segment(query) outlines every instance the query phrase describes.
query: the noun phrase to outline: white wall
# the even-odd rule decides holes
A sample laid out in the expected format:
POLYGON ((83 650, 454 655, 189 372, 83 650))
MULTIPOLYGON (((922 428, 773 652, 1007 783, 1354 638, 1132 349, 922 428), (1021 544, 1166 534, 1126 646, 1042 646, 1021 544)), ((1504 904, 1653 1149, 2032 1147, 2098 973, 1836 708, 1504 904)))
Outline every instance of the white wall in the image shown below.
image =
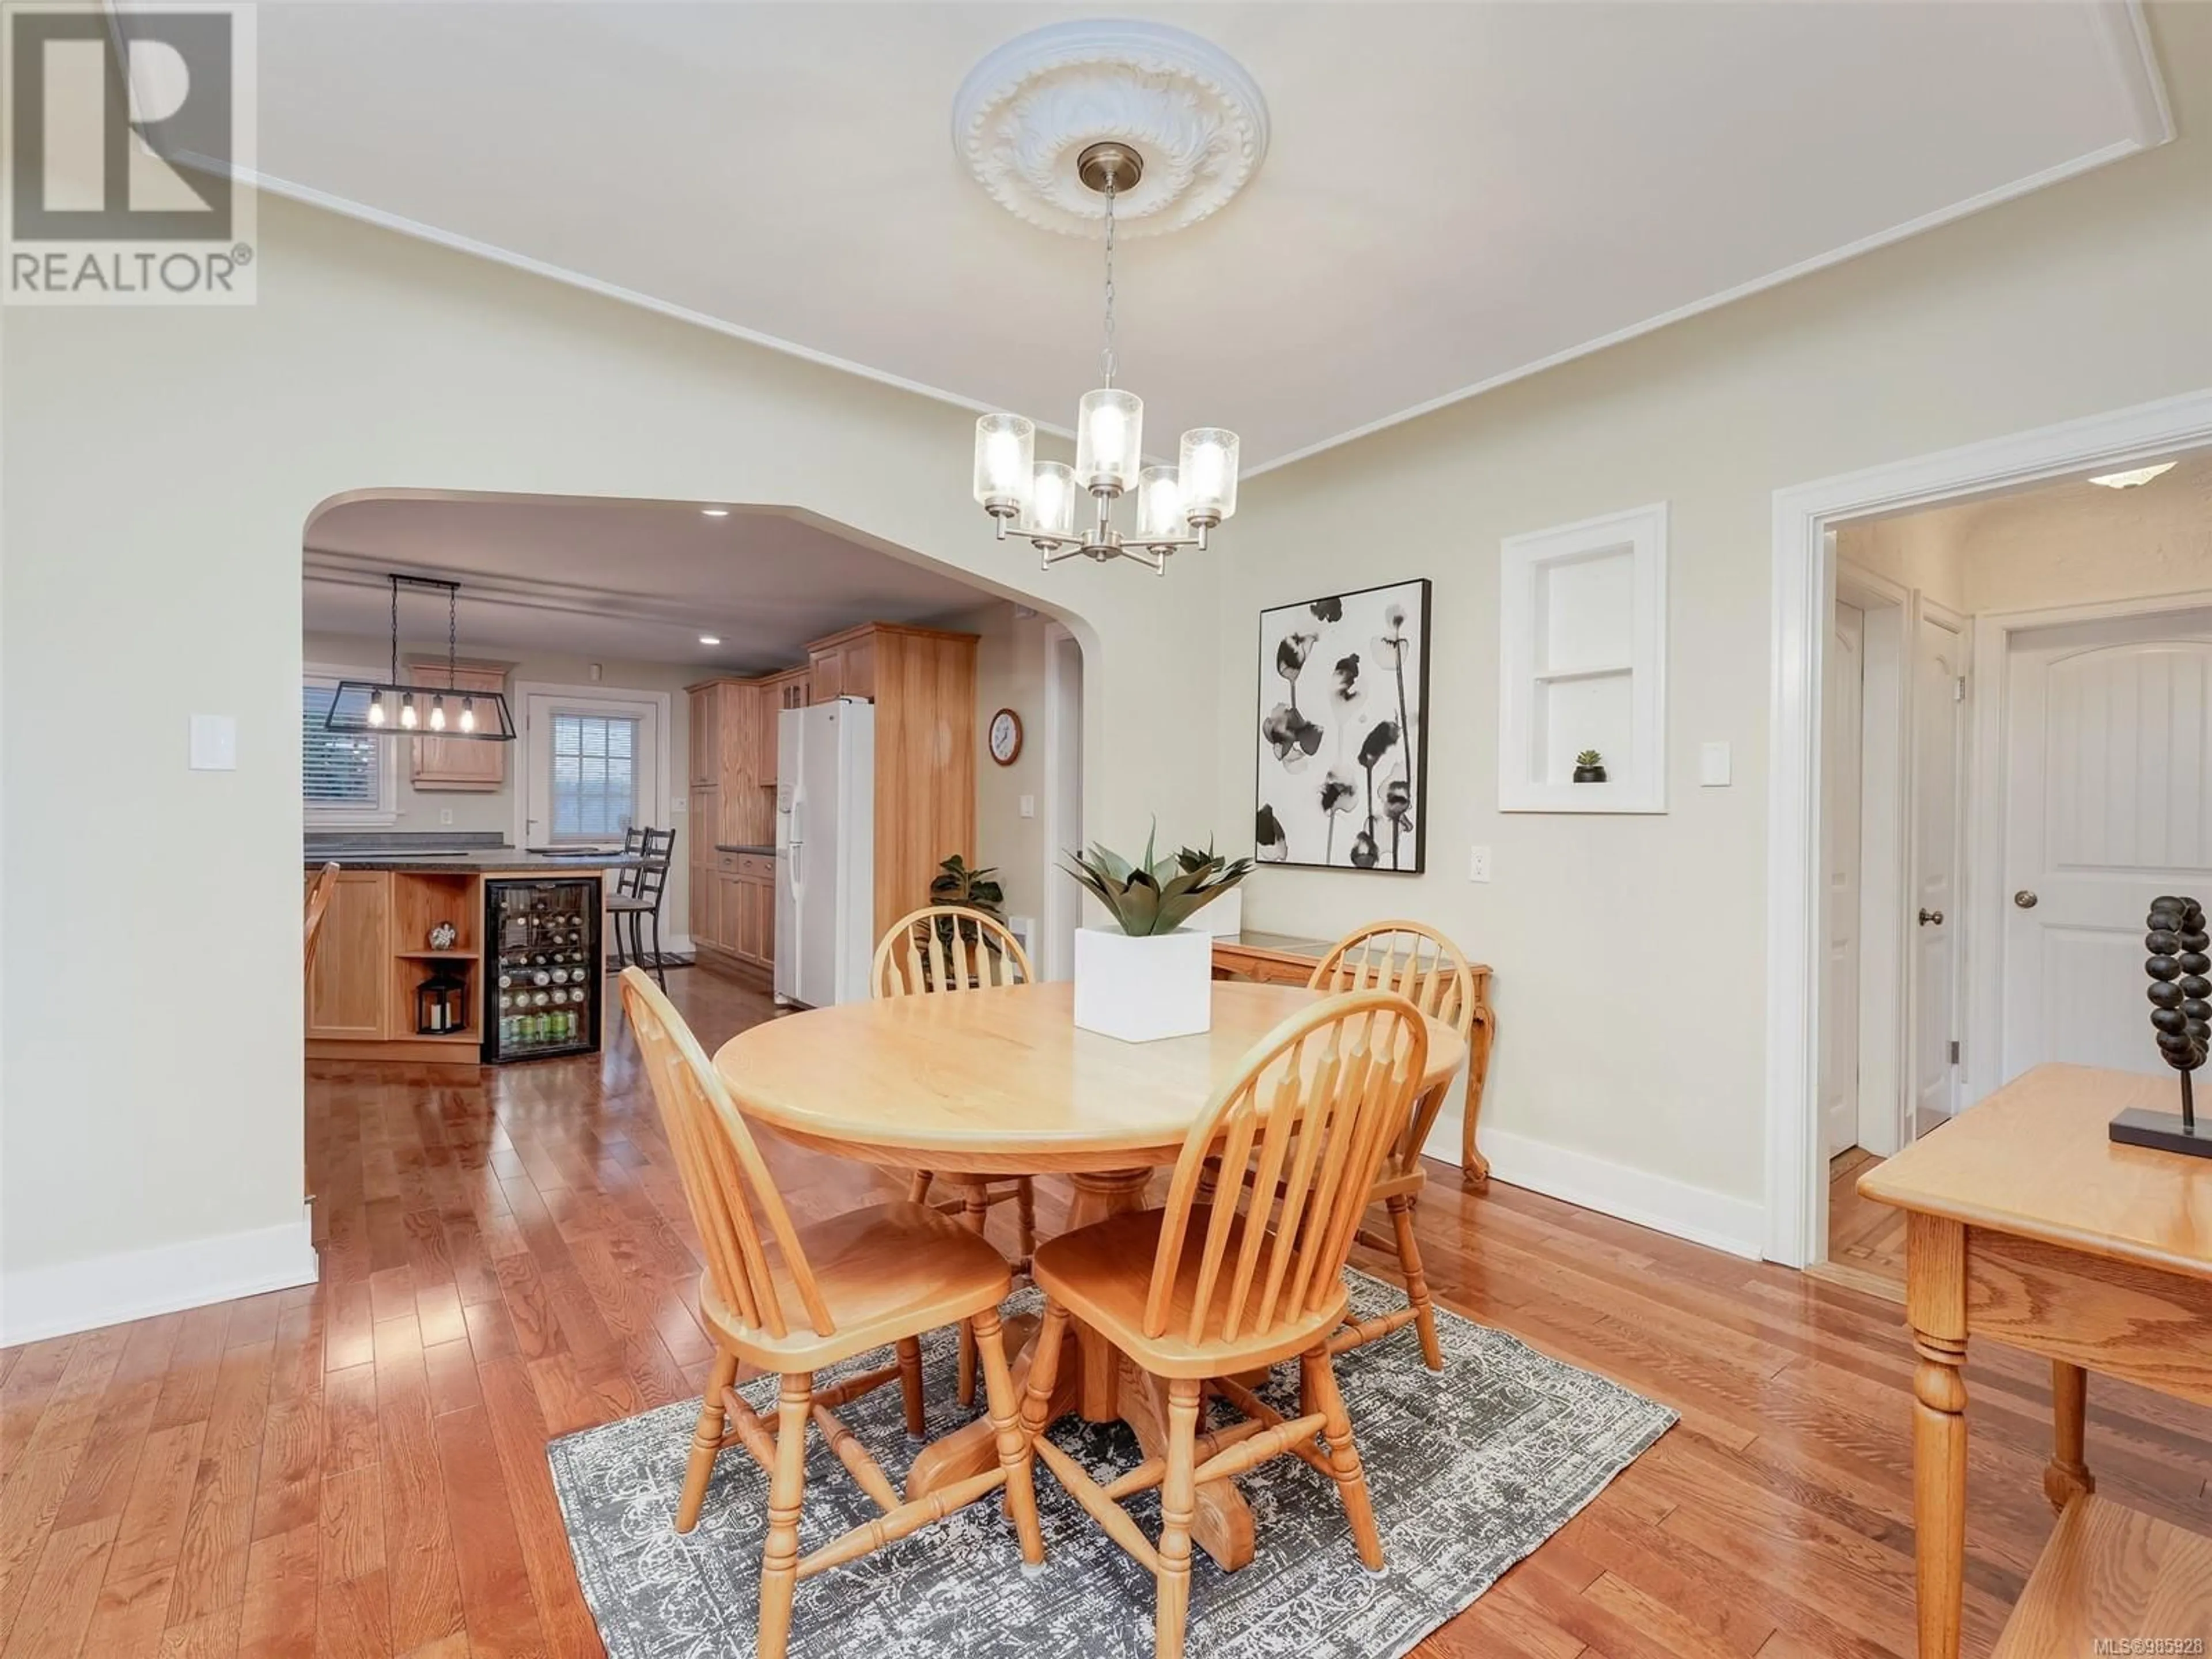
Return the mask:
POLYGON ((1249 848, 1255 713, 1255 613, 1262 607, 1426 574, 1436 580, 1430 728, 1430 872, 1418 878, 1262 869, 1249 883, 1244 915, 1255 928, 1328 936, 1382 912, 1436 922, 1496 968, 1500 1033, 1485 1121, 1498 1171, 1756 1246, 1763 1186, 1764 887, 1772 492, 1802 482, 2211 385, 2212 8, 2157 7, 2152 15, 2183 137, 2170 146, 1252 481, 1218 557, 1224 568, 1218 815, 1249 848), (1669 812, 1662 817, 1502 814, 1496 810, 1499 538, 1661 500, 1670 501, 1669 812), (1698 747, 1709 739, 1732 745, 1733 787, 1698 787, 1698 747), (1490 884, 1465 878, 1473 843, 1495 848, 1490 884))
POLYGON ((1200 817, 1213 801, 1209 752, 1154 741, 1188 709, 1187 669, 1212 648, 1216 567, 1191 560, 1164 580, 1079 562, 1042 576, 1025 544, 994 543, 967 492, 973 417, 960 410, 278 200, 262 203, 261 302, 246 310, 10 310, 0 343, 0 441, 7 459, 0 699, 7 777, 0 867, 9 925, 0 949, 0 1255, 5 1261, 3 1340, 64 1293, 78 1308, 132 1268, 120 1252, 189 1253, 270 1231, 290 1240, 271 1274, 297 1272, 303 1098, 296 963, 300 905, 298 715, 303 526, 339 492, 420 488, 769 503, 816 511, 893 550, 960 568, 983 586, 1065 613, 1089 651, 1089 799, 1105 833, 1139 834, 1149 816, 1200 817), (240 766, 227 774, 185 769, 187 713, 237 716, 240 766))
POLYGON ((976 701, 977 859, 999 869, 1007 916, 1027 915, 1042 924, 1046 884, 1054 878, 1053 852, 1046 846, 1044 710, 1047 620, 1041 615, 1022 618, 1012 604, 1000 602, 930 620, 930 625, 977 634, 976 701), (1012 708, 1024 726, 1023 746, 1013 764, 1001 768, 989 754, 988 726, 1000 708, 1012 708), (1018 808, 1024 793, 1035 798, 1035 815, 1024 819, 1018 808))

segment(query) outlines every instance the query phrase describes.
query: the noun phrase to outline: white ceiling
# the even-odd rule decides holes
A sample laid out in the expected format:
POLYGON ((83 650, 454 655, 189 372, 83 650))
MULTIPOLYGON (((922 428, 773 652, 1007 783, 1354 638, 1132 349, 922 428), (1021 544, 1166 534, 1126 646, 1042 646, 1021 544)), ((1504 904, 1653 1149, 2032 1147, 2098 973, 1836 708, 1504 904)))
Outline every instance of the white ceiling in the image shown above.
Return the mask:
MULTIPOLYGON (((991 595, 781 512, 738 508, 725 518, 706 518, 695 503, 486 496, 374 498, 343 502, 320 514, 307 533, 304 629, 388 639, 391 602, 386 572, 412 573, 461 581, 458 626, 462 655, 522 652, 683 665, 740 672, 766 672, 804 660, 804 644, 861 620, 913 621, 990 602, 991 595), (702 634, 718 636, 720 647, 700 645, 702 634)), ((399 613, 403 644, 443 643, 447 623, 441 595, 403 588, 399 613)))
MULTIPOLYGON (((2089 3, 1365 3, 1115 7, 1211 37, 1253 73, 1270 105, 1273 145, 1255 182, 1218 216, 1173 237, 1126 245, 1121 281, 1123 375, 1149 401, 1150 450, 1202 422, 1239 429, 1249 471, 2130 152, 2169 135, 2135 9, 2089 3)), ((261 166, 273 185, 957 399, 1066 425, 1095 371, 1100 297, 1097 246, 1030 228, 993 204, 954 159, 948 115, 961 78, 988 51, 1033 26, 1096 13, 1034 4, 355 3, 264 5, 259 14, 261 166)))

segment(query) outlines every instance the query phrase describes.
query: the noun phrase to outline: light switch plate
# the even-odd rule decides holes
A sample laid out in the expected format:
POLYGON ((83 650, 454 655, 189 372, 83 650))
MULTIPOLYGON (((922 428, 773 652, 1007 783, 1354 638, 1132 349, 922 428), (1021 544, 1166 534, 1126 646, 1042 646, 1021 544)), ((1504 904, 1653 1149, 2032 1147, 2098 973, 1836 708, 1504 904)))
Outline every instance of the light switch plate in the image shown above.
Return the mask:
POLYGON ((234 716, 216 714, 191 714, 189 769, 198 770, 234 770, 237 764, 236 721, 234 716))
POLYGON ((1491 881, 1491 848, 1486 845, 1475 845, 1471 848, 1468 878, 1473 882, 1486 883, 1491 881))
POLYGON ((1020 817, 1026 819, 1035 818, 1036 807, 1036 796, 1032 793, 1024 793, 1019 798, 1018 808, 1020 817))
POLYGON ((1700 751, 1700 784, 1704 787, 1728 787, 1731 782, 1731 748, 1729 741, 1721 740, 1703 742, 1700 751))

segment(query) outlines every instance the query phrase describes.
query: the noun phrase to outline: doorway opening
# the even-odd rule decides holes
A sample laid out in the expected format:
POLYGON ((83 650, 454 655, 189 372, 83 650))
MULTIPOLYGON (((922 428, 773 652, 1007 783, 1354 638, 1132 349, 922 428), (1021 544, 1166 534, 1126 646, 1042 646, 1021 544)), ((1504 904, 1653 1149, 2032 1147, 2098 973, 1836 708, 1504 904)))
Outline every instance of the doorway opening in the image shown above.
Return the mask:
MULTIPOLYGON (((2078 1021, 2102 1018, 2139 1068, 2158 1061, 2139 1000, 2142 915, 2036 927, 2014 861, 2034 857, 2030 837, 2005 825, 2025 812, 2023 758, 2006 750, 2027 728, 2006 713, 2016 669, 2043 629, 2157 616, 2140 638, 2099 638, 2089 652, 2134 652, 2148 667, 2108 654, 2081 668, 2039 730, 2059 734, 2034 811, 2072 836, 2069 857, 2124 858, 2146 899, 2194 878, 2174 806, 2157 843, 2135 836, 2149 800, 2179 799, 2174 778, 2136 769, 2120 788, 2080 757, 2169 752, 2182 732, 2189 777, 2212 774, 2212 712, 2197 726, 2190 608, 2212 611, 2212 392, 2187 396, 1778 492, 1776 498, 1775 723, 1770 737, 1768 1257, 1795 1266, 1856 1265, 1887 1279, 1882 1243, 1856 1231, 1856 1181, 1866 1164, 1930 1131, 2041 1059, 2005 1042, 2008 953, 2053 952, 2063 926, 2074 972, 2124 986, 2118 1000, 2039 989, 2045 1037, 2066 1030, 2046 1014, 2056 995, 2078 1021), (2130 715, 2124 738, 2084 739, 2083 709, 2116 708, 2121 681, 2164 702, 2157 732, 2130 715), (2050 819, 2052 800, 2124 799, 2142 808, 2127 825, 2076 818, 2050 819), (2132 489, 2089 480, 2175 463, 2132 489)), ((2053 651, 2086 643, 2043 634, 2053 651)), ((2036 982, 2014 970, 2011 994, 2036 982)), ((2201 884, 2212 890, 2212 842, 2201 884)))
MULTIPOLYGON (((1046 861, 1056 867, 1069 852, 1086 845, 1084 824, 1084 672, 1081 644, 1066 627, 1054 623, 1045 629, 1046 861)), ((1082 917, 1082 892, 1074 882, 1054 867, 1047 878, 1044 949, 1037 966, 1045 978, 1058 981, 1073 979, 1075 934, 1082 917)))
POLYGON ((1832 538, 1835 599, 1823 674, 1823 939, 1821 1119, 1831 1188, 1826 1263, 1832 1274, 1902 1284, 1903 1218, 1857 1198, 1856 1181, 1869 1168, 2023 1073, 2051 1061, 2142 1072, 2161 1071, 2142 994, 2143 915, 2159 893, 2212 893, 2212 450, 2179 455, 2120 479, 2066 478, 1993 497, 1839 526, 1832 538))

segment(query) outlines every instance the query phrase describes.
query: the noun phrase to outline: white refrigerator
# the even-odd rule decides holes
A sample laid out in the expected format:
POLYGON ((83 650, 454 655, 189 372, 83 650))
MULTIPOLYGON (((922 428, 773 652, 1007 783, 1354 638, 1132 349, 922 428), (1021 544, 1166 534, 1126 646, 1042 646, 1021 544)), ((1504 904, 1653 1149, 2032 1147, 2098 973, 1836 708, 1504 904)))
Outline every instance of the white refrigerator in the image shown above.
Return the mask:
POLYGON ((866 999, 873 941, 873 704, 861 699, 842 698, 828 703, 779 711, 777 732, 776 900, 773 988, 777 1001, 811 1007, 866 999))

